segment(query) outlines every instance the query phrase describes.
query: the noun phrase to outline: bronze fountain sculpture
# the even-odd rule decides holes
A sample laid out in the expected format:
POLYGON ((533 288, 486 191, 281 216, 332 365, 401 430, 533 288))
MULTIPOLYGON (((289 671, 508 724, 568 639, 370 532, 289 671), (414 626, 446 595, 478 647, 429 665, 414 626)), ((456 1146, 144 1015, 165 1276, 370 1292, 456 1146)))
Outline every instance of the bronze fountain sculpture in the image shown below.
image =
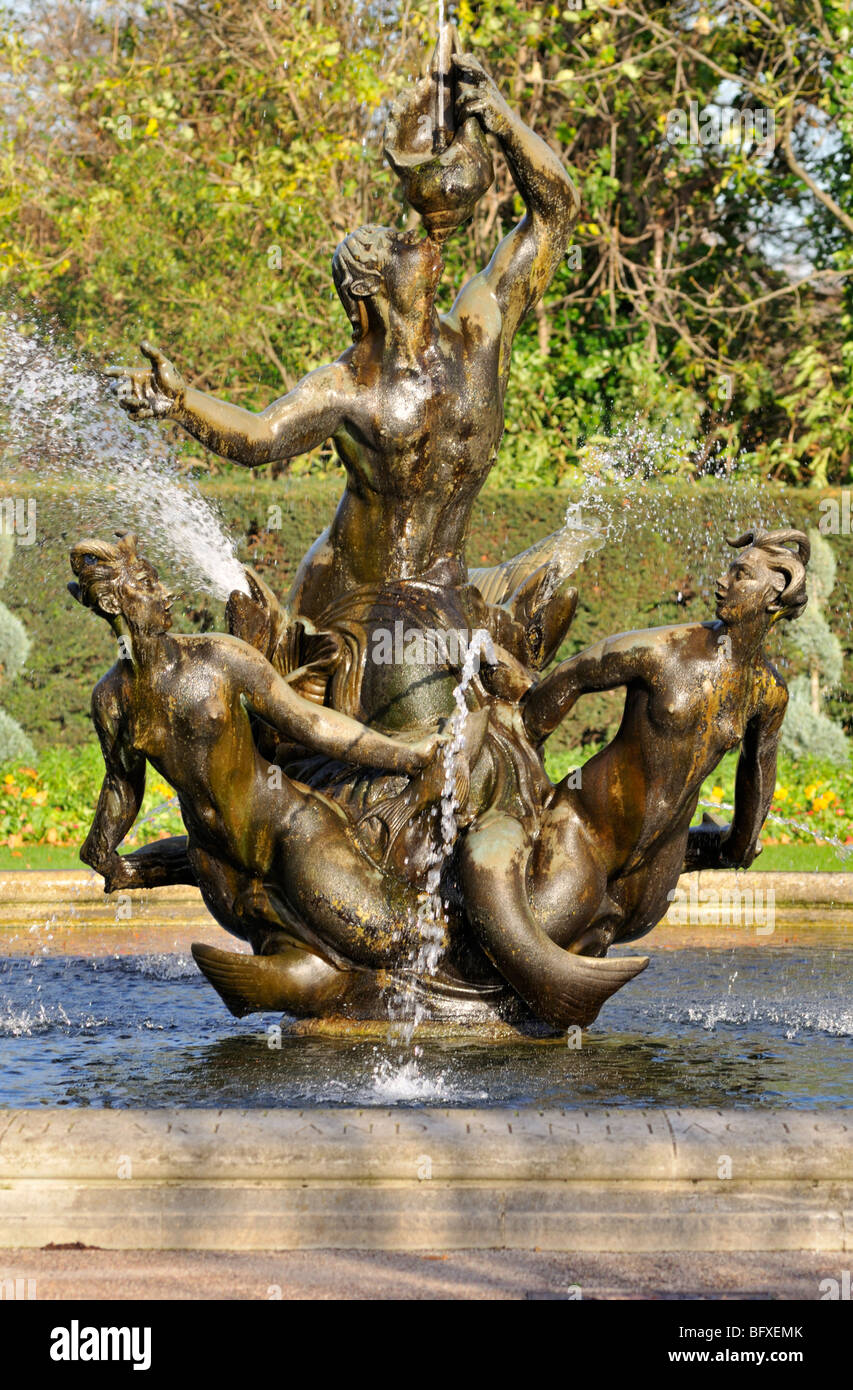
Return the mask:
POLYGON ((547 287, 566 250, 578 208, 576 191, 552 151, 512 112, 478 61, 460 51, 452 25, 440 37, 431 73, 391 109, 385 153, 428 230, 424 237, 369 225, 348 236, 334 253, 333 280, 353 328, 353 346, 258 415, 192 390, 161 352, 143 343, 147 369, 114 368, 121 403, 132 417, 174 419, 211 449, 248 467, 293 457, 331 437, 348 477, 333 523, 308 550, 284 603, 247 567, 247 593, 234 591, 227 606, 228 635, 170 633, 170 596, 130 535, 113 542, 81 541, 71 552, 73 596, 111 623, 121 658, 94 690, 93 713, 107 768, 95 819, 80 856, 105 877, 105 890, 196 883, 213 917, 252 947, 252 955, 196 945, 195 960, 235 1015, 273 1009, 303 1018, 376 1019, 407 991, 425 1019, 557 1030, 592 1021, 608 997, 647 965, 647 957, 606 957, 612 945, 637 939, 661 921, 682 868, 749 866, 774 792, 776 746, 788 696, 762 651, 771 624, 803 610, 808 540, 796 531, 741 536, 731 568, 718 582, 715 620, 611 637, 543 674, 571 625, 578 593, 567 585, 559 534, 491 570, 468 570, 463 549, 472 506, 497 454, 514 333, 547 287), (528 210, 444 316, 434 307, 445 238, 466 219, 493 177, 486 134, 498 140, 528 210), (541 745, 582 694, 626 686, 625 712, 616 739, 556 788, 545 774, 541 745), (187 834, 118 854, 141 805, 147 761, 176 789, 187 834), (733 825, 691 827, 703 781, 728 750, 741 746, 733 825), (408 636, 404 659, 390 636, 402 627, 408 636), (425 969, 424 938, 436 947, 425 969))

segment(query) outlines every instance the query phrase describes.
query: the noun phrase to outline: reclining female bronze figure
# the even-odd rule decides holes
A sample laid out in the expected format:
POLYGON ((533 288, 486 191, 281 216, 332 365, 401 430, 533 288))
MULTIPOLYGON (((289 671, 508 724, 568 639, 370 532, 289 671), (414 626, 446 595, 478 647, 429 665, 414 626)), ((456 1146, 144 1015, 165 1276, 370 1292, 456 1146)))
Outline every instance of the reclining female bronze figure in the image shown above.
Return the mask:
POLYGON ((637 939, 651 930, 665 914, 683 868, 749 867, 757 853, 758 837, 773 798, 778 741, 788 697, 784 681, 764 656, 764 641, 776 621, 797 618, 806 604, 805 576, 811 547, 804 533, 792 530, 771 533, 751 532, 730 543, 741 552, 717 583, 716 620, 621 634, 605 640, 562 663, 523 697, 524 723, 532 740, 540 745, 584 694, 626 686, 626 703, 616 738, 583 766, 580 777, 567 777, 554 791, 533 837, 514 818, 490 812, 478 819, 466 834, 459 857, 468 920, 490 959, 537 1014, 557 1026, 589 1021, 600 1008, 591 989, 585 1000, 581 983, 567 964, 567 952, 602 957, 611 945, 637 939), (734 817, 731 827, 691 826, 702 784, 728 751, 740 746, 734 817))
POLYGON ((137 553, 135 537, 125 536, 115 543, 84 540, 71 551, 72 596, 108 622, 119 639, 120 658, 94 689, 92 710, 107 769, 94 820, 80 857, 104 876, 106 891, 181 882, 197 883, 214 914, 245 936, 247 927, 238 906, 252 883, 275 883, 280 898, 268 922, 286 930, 291 921, 303 932, 312 924, 326 958, 376 964, 393 940, 400 944, 408 904, 361 850, 344 813, 332 800, 293 781, 259 754, 252 733, 253 716, 305 748, 342 761, 402 774, 414 774, 435 758, 444 740, 437 734, 405 743, 364 727, 338 711, 304 701, 252 646, 224 634, 185 635, 171 633, 171 598, 151 565, 137 553), (117 851, 138 815, 144 793, 146 761, 175 788, 188 834, 165 844, 158 842, 124 858, 117 851))

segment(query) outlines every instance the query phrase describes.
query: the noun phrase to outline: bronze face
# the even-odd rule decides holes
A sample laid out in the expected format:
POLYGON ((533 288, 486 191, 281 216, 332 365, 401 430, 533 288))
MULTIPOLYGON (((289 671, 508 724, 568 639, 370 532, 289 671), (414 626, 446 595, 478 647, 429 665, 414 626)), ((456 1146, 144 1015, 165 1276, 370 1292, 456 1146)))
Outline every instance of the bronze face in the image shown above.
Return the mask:
POLYGON ((171 609, 175 597, 159 581, 156 569, 136 551, 136 536, 128 534, 121 537, 117 545, 98 542, 81 542, 71 552, 71 564, 78 581, 68 586, 73 596, 109 621, 124 616, 138 631, 148 634, 167 631, 172 627, 171 609))
POLYGON ((765 613, 770 616, 772 604, 785 585, 781 576, 771 571, 759 553, 748 551, 733 562, 728 571, 718 579, 715 589, 716 605, 715 609, 717 617, 731 625, 748 620, 765 613))
POLYGON ((441 79, 455 106, 427 140, 419 123, 435 92, 418 91, 393 113, 389 158, 433 231, 429 237, 366 225, 340 243, 333 262, 334 281, 353 326, 353 345, 258 415, 195 391, 159 350, 143 343, 148 369, 116 369, 121 405, 135 418, 168 415, 213 450, 248 466, 294 457, 331 437, 348 477, 333 523, 307 553, 284 605, 254 573, 228 604, 229 635, 172 636, 169 596, 131 538, 74 547, 72 593, 128 640, 130 653, 98 685, 92 706, 107 765, 104 787, 82 855, 112 888, 195 881, 220 924, 252 945, 252 957, 198 946, 197 961, 234 1014, 274 1008, 304 1015, 371 1016, 381 1012, 393 982, 417 989, 431 1015, 560 1028, 593 1020, 607 998, 648 963, 645 957, 605 958, 611 944, 641 937, 663 917, 683 867, 749 866, 774 791, 776 750, 787 697, 783 681, 762 655, 768 627, 803 610, 808 542, 799 532, 751 533, 732 542, 739 554, 718 582, 716 620, 608 637, 541 676, 572 621, 578 593, 550 583, 551 541, 490 571, 467 572, 463 548, 471 506, 492 465, 500 439, 512 341, 521 320, 544 293, 566 249, 578 208, 577 194, 555 155, 509 107, 480 64, 444 35, 441 79), (483 190, 485 135, 498 140, 527 211, 443 317, 434 308, 442 266, 440 242, 483 190), (541 744, 584 694, 621 687, 627 692, 620 733, 573 778, 554 788, 544 773, 541 744), (146 761, 176 787, 187 836, 122 856, 118 850, 142 803, 146 761), (440 872, 442 958, 428 977, 416 969, 428 871, 435 856, 439 804, 453 790, 459 834, 440 872), (486 657, 465 692, 469 712, 450 777, 442 762, 465 652, 429 657, 424 642, 434 631, 488 634, 486 657), (734 746, 741 749, 733 824, 691 827, 703 780, 734 746), (376 656, 397 626, 422 642, 413 660, 376 656))

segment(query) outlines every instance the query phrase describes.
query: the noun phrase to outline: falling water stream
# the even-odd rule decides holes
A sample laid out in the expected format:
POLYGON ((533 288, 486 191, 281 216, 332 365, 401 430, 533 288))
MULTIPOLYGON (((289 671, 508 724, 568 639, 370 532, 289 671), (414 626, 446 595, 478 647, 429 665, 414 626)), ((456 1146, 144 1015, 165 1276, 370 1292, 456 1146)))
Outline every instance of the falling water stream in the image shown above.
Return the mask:
MULTIPOLYGON (((447 903, 442 894, 442 875, 458 839, 459 790, 467 724, 471 712, 466 696, 483 658, 494 662, 495 654, 490 634, 483 629, 473 632, 453 695, 455 708, 448 725, 448 737, 441 751, 443 763, 443 784, 438 810, 438 831, 428 856, 423 895, 412 919, 416 929, 417 943, 411 953, 406 972, 415 982, 435 977, 440 965, 445 944, 447 903)), ((390 1093, 402 1082, 415 1093, 420 1082, 419 1066, 423 1046, 414 1040, 417 1028, 430 1014, 418 991, 404 980, 388 1004, 394 1021, 390 1034, 391 1041, 406 1050, 403 1059, 395 1063, 387 1052, 377 1050, 373 1068, 376 1084, 390 1093)))

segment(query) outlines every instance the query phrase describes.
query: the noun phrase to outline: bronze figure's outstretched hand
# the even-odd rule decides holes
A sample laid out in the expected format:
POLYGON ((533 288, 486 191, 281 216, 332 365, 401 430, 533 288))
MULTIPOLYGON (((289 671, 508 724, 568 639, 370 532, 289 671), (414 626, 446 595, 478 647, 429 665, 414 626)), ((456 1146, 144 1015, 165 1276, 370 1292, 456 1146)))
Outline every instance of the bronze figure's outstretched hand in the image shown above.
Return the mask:
POLYGON ((412 758, 410 773, 416 773, 432 764, 437 763, 438 756, 449 742, 451 737, 451 732, 448 726, 443 730, 420 740, 413 745, 411 750, 412 758))
POLYGON ((689 831, 683 867, 684 872, 717 869, 747 869, 762 852, 763 846, 759 843, 750 844, 745 855, 736 853, 732 841, 733 825, 720 825, 705 811, 700 825, 692 826, 689 831))
POLYGON ((699 825, 690 827, 683 865, 684 872, 735 867, 742 867, 729 862, 726 853, 726 844, 731 832, 731 826, 720 824, 705 812, 699 825))
POLYGON ((104 375, 117 381, 116 397, 120 405, 132 419, 167 418, 182 401, 188 385, 181 373, 165 355, 144 339, 140 345, 140 350, 151 364, 149 368, 135 368, 113 367, 107 368, 104 375))

